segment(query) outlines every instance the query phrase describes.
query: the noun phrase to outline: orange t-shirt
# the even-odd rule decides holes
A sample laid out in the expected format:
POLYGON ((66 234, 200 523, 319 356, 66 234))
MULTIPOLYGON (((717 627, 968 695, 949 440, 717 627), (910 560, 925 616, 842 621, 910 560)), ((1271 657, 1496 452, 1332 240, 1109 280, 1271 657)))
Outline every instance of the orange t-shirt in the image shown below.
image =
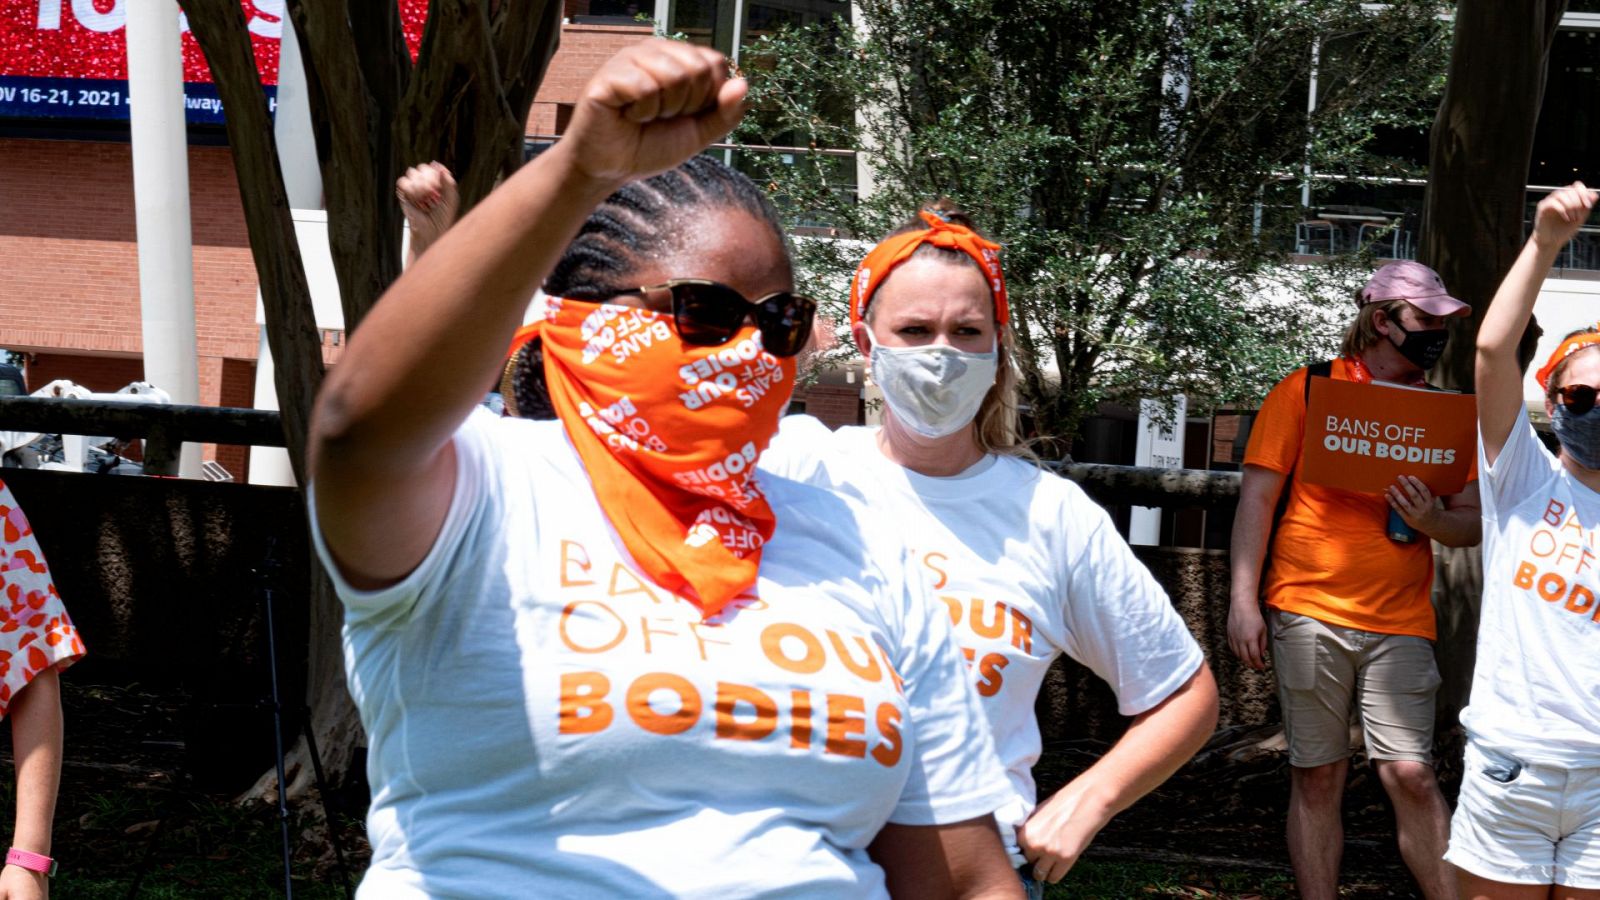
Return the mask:
MULTIPOLYGON (((1433 571, 1431 542, 1422 537, 1410 544, 1396 543, 1385 535, 1390 506, 1383 495, 1354 492, 1308 484, 1295 477, 1288 486, 1289 500, 1272 542, 1270 567, 1265 574, 1265 594, 1270 607, 1311 617, 1326 623, 1378 633, 1413 635, 1432 640, 1436 637, 1435 615, 1430 598, 1433 571)), ((1255 420, 1243 462, 1287 475, 1296 469, 1300 459, 1306 406, 1305 367, 1290 374, 1271 390, 1255 420)), ((1331 378, 1354 381, 1343 358, 1333 362, 1331 378)))

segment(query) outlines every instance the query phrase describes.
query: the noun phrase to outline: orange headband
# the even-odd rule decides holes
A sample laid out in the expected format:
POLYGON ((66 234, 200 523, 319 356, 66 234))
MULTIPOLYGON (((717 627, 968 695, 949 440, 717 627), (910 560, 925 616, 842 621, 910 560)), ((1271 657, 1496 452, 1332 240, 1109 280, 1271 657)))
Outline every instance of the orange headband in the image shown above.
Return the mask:
POLYGON ((892 236, 879 243, 865 258, 855 273, 851 288, 850 319, 852 327, 864 318, 870 300, 893 269, 908 259, 923 244, 963 252, 973 259, 987 278, 995 305, 996 320, 1003 325, 1008 323, 1009 315, 1006 289, 999 258, 1000 245, 984 239, 967 227, 946 221, 928 210, 918 214, 930 227, 926 229, 892 236))
POLYGON ((1569 337, 1552 353, 1545 364, 1536 374, 1536 379, 1542 390, 1548 390, 1549 381, 1554 371, 1565 359, 1587 346, 1600 344, 1600 333, 1586 332, 1569 337))

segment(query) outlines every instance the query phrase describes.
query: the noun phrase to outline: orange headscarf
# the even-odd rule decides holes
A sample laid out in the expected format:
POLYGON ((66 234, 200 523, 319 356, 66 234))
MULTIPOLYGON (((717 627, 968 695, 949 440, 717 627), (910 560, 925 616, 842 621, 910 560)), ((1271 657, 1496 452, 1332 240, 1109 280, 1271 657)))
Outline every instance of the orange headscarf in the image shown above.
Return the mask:
POLYGON ((755 584, 762 547, 774 532, 775 516, 754 478, 757 459, 774 435, 792 388, 796 364, 763 351, 756 328, 747 326, 721 347, 701 347, 683 343, 664 314, 624 306, 549 298, 543 319, 519 331, 512 351, 536 336, 541 342, 550 400, 588 473, 601 508, 636 563, 654 582, 697 603, 707 618, 755 584))
POLYGON ((1001 246, 983 238, 965 226, 950 222, 929 211, 921 211, 919 215, 929 228, 892 236, 879 243, 860 264, 852 280, 850 302, 850 321, 852 327, 863 319, 872 297, 893 269, 908 259, 923 244, 964 252, 975 261, 988 280, 995 305, 996 321, 1005 326, 1009 318, 1007 294, 999 257, 1001 246))
POLYGON ((1541 388, 1547 391, 1550 378, 1556 368, 1568 357, 1589 345, 1600 344, 1600 333, 1592 332, 1585 332, 1568 337, 1551 355, 1543 367, 1536 372, 1536 379, 1541 388))

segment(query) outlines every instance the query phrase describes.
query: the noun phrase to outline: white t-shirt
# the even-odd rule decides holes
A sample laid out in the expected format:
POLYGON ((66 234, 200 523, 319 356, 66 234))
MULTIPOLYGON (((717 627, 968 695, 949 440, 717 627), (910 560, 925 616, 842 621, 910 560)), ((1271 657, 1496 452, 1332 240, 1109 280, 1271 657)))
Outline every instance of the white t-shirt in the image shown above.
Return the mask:
POLYGON ((1085 665, 1110 684, 1123 715, 1137 715, 1156 706, 1192 677, 1203 663, 1203 653, 1163 591, 1115 529, 1108 515, 1074 484, 1015 457, 988 456, 955 478, 924 477, 888 460, 877 447, 875 428, 846 427, 832 433, 814 418, 789 415, 760 463, 762 469, 855 496, 898 524, 928 582, 928 602, 952 621, 1015 794, 997 818, 1014 860, 1022 862, 1013 831, 1035 808, 1037 790, 1031 771, 1042 750, 1034 703, 1050 664, 1062 652, 1085 665))
POLYGON ((1460 719, 1474 741, 1531 763, 1593 767, 1600 758, 1600 576, 1596 529, 1600 524, 1600 495, 1576 480, 1540 442, 1526 419, 1513 427, 1493 467, 1488 464, 1480 439, 1481 505, 1484 527, 1484 585, 1474 677, 1470 700, 1460 719))
POLYGON ((584 470, 559 423, 498 418, 476 410, 454 437, 459 461, 453 503, 433 548, 412 575, 389 589, 364 593, 335 578, 347 611, 343 638, 349 684, 369 737, 371 867, 360 888, 362 897, 884 896, 884 880, 865 849, 884 823, 941 824, 988 814, 1007 799, 1007 785, 943 619, 926 613, 903 578, 903 546, 860 507, 804 485, 775 480, 764 485, 780 519, 763 553, 757 589, 712 619, 639 575, 604 519, 584 470))

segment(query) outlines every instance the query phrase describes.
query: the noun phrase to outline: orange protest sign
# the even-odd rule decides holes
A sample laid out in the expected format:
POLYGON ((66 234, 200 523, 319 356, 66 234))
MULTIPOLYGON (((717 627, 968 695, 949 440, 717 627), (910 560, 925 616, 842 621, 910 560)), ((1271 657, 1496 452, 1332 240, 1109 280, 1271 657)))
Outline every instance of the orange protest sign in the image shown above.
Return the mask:
POLYGON ((1300 476, 1310 483, 1358 492, 1380 493, 1402 474, 1419 477, 1437 497, 1458 493, 1464 486, 1475 456, 1476 406, 1472 395, 1312 377, 1306 415, 1300 476))

